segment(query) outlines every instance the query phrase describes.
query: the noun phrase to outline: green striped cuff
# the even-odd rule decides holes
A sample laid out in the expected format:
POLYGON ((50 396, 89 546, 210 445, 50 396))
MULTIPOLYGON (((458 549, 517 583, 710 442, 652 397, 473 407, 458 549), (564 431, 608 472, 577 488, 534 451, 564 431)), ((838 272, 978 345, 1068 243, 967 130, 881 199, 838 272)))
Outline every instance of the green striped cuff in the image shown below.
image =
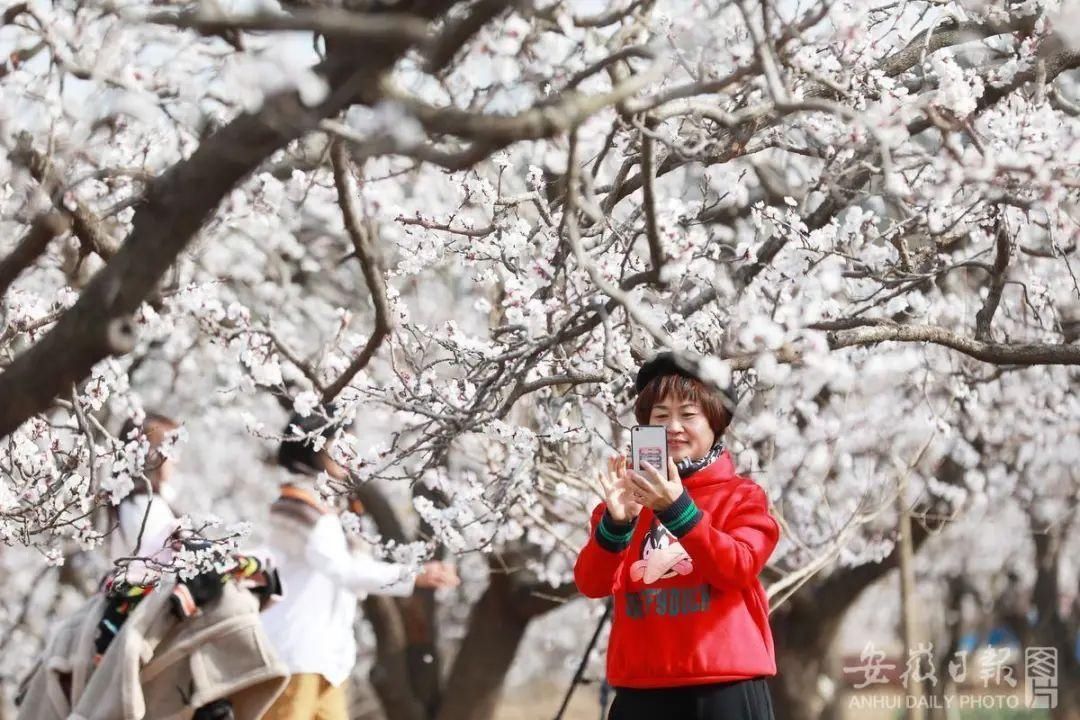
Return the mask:
POLYGON ((683 493, 673 504, 663 511, 656 513, 657 518, 675 538, 680 538, 691 531, 702 518, 702 513, 691 498, 685 488, 683 493))
POLYGON ((614 553, 622 552, 630 543, 636 520, 626 523, 620 523, 615 520, 606 509, 596 527, 595 536, 598 544, 604 549, 614 553))

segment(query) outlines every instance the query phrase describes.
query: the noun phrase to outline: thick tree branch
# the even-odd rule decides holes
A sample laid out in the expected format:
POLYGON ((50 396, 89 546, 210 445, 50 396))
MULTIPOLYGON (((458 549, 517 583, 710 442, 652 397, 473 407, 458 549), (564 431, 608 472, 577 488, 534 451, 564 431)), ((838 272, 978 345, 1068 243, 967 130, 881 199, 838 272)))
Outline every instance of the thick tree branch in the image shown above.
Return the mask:
POLYGON ((425 69, 428 73, 437 74, 448 66, 462 46, 492 20, 509 7, 509 0, 478 0, 465 15, 449 21, 441 34, 428 45, 425 69))
POLYGON ((633 95, 654 79, 655 70, 622 83, 606 94, 586 95, 573 91, 565 92, 557 99, 516 115, 508 116, 477 114, 450 107, 440 108, 424 102, 387 83, 382 89, 382 93, 406 107, 421 123, 427 132, 434 135, 454 135, 473 141, 461 148, 446 149, 429 143, 405 145, 388 136, 371 139, 358 135, 339 123, 327 121, 320 125, 324 130, 355 145, 354 154, 364 157, 383 155, 400 155, 455 171, 470 167, 516 141, 544 139, 563 133, 577 126, 596 113, 633 95))
POLYGON ((496 144, 478 141, 456 151, 437 148, 433 144, 403 145, 394 138, 389 136, 372 139, 355 132, 338 122, 325 121, 319 126, 334 138, 352 143, 354 156, 367 158, 385 155, 400 155, 442 167, 452 172, 468 168, 485 159, 508 143, 496 144))
MULTIPOLYGON (((100 359, 133 347, 128 320, 221 202, 222 198, 275 151, 353 102, 376 99, 379 79, 411 46, 396 36, 365 44, 362 49, 346 43, 336 45, 317 70, 326 76, 332 90, 324 103, 309 109, 293 90, 269 98, 258 112, 242 114, 205 140, 191 156, 173 165, 148 185, 144 202, 137 207, 129 237, 103 270, 96 274, 75 303, 40 342, 18 357, 0 377, 0 438, 9 434, 25 420, 48 407, 55 397, 86 376, 100 359)), ((435 17, 451 5, 453 0, 433 1, 415 0, 412 10, 427 17, 435 17)))
MULTIPOLYGON (((617 23, 645 4, 646 0, 633 0, 624 8, 613 8, 601 13, 597 15, 582 17, 574 17, 573 22, 578 27, 583 27, 600 28, 617 23)), ((551 9, 557 7, 556 5, 550 5, 551 9)))
MULTIPOLYGON (((1008 84, 1000 85, 989 84, 978 101, 974 115, 978 115, 1031 82, 1050 83, 1064 72, 1080 68, 1080 51, 1065 49, 1057 38, 1052 38, 1045 41, 1041 49, 1044 60, 1039 67, 1017 73, 1008 84)), ((928 112, 921 118, 910 123, 907 128, 908 134, 913 137, 935 126, 933 120, 928 112)))
POLYGON ((993 23, 967 22, 958 23, 951 20, 937 24, 913 38, 904 48, 889 57, 879 67, 888 77, 894 77, 922 62, 924 58, 942 49, 999 35, 1015 33, 1031 33, 1034 29, 1037 15, 1033 14, 1022 17, 1011 18, 1007 24, 993 23))
POLYGON ((323 402, 333 400, 362 369, 366 367, 383 341, 389 334, 391 329, 385 279, 374 240, 374 228, 363 219, 355 203, 358 193, 353 176, 351 163, 343 143, 338 142, 331 146, 331 159, 337 192, 346 230, 352 243, 370 293, 375 312, 374 327, 368 342, 347 368, 323 393, 323 402))
POLYGON ((261 31, 311 31, 327 37, 359 41, 377 40, 381 42, 389 40, 397 43, 423 45, 428 39, 428 22, 422 18, 406 13, 360 13, 332 7, 324 7, 313 10, 295 9, 288 14, 261 12, 244 15, 226 15, 204 11, 188 12, 163 12, 150 14, 141 19, 146 22, 195 30, 209 35, 238 30, 261 31))
POLYGON ((835 331, 827 333, 828 344, 831 349, 878 344, 884 342, 914 342, 931 343, 947 347, 984 362, 1001 365, 1080 365, 1080 345, 1054 344, 1031 344, 986 342, 963 337, 940 327, 886 324, 877 326, 835 331))
POLYGON ((58 212, 40 214, 34 219, 29 229, 12 252, 0 262, 0 299, 4 296, 7 290, 21 272, 31 265, 45 250, 51 240, 67 231, 70 225, 69 220, 58 212))
POLYGON ((578 592, 573 583, 550 589, 546 597, 539 594, 540 584, 524 572, 506 572, 505 567, 520 565, 519 557, 493 558, 490 562, 489 585, 470 613, 467 629, 445 685, 455 691, 447 693, 435 720, 470 720, 493 717, 505 678, 532 619, 562 604, 563 599, 572 597, 578 592))
POLYGON ((22 14, 28 12, 30 5, 26 2, 17 2, 6 8, 2 15, 0 15, 0 25, 6 25, 11 24, 22 14))
POLYGON ((999 208, 994 228, 996 249, 995 261, 991 273, 991 282, 988 294, 982 306, 976 316, 976 323, 975 340, 980 341, 989 341, 991 337, 991 324, 995 313, 998 308, 1007 277, 1007 270, 1011 255, 1011 242, 1003 215, 999 208))
POLYGON ((11 156, 14 161, 25 166, 33 178, 49 196, 57 212, 64 214, 69 218, 75 236, 79 239, 83 254, 94 252, 107 262, 116 252, 119 244, 106 230, 100 218, 82 202, 73 198, 65 198, 66 187, 61 178, 57 176, 48 157, 32 147, 27 135, 19 138, 16 150, 11 156))
POLYGON ((44 41, 40 41, 29 47, 20 49, 10 53, 5 61, 0 63, 0 80, 37 55, 49 46, 44 41))
POLYGON ((477 114, 452 107, 437 107, 419 100, 396 88, 387 87, 386 94, 404 105, 430 133, 455 135, 467 139, 473 139, 501 147, 516 141, 541 139, 561 134, 579 125, 590 116, 631 96, 658 78, 660 68, 654 67, 651 71, 635 76, 605 93, 585 94, 574 91, 565 92, 555 100, 515 115, 506 116, 477 114))
POLYGON ((641 135, 641 172, 644 178, 643 188, 646 232, 650 254, 652 270, 655 274, 656 282, 661 282, 661 275, 666 258, 659 233, 656 212, 654 152, 653 140, 650 131, 656 126, 653 121, 647 120, 645 131, 641 135))

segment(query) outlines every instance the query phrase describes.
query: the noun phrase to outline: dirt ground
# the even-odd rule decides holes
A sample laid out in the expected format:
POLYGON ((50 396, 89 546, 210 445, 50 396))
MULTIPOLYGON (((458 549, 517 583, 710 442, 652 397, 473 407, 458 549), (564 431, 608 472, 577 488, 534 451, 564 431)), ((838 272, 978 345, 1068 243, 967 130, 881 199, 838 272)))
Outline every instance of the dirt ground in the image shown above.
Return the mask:
MULTIPOLYGON (((535 683, 528 686, 508 691, 496 715, 496 720, 553 720, 562 702, 566 689, 566 684, 556 685, 552 683, 535 683)), ((601 720, 598 686, 579 686, 575 692, 563 720, 601 720)))

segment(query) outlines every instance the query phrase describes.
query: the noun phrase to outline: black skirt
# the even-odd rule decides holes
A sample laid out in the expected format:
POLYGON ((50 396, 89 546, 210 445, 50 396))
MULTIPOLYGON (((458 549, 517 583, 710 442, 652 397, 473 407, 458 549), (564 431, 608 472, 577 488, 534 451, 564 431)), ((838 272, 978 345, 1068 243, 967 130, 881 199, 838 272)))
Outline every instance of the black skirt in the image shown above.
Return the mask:
POLYGON ((766 678, 749 679, 722 683, 669 688, 646 689, 616 688, 614 701, 608 715, 608 720, 720 720, 773 720, 773 710, 766 678))

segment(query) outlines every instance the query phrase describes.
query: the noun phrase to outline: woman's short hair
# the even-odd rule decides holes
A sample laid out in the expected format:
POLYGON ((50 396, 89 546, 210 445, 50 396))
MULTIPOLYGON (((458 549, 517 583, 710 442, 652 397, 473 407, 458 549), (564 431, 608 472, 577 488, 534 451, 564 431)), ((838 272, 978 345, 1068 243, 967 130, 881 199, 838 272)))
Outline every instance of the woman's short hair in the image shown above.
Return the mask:
POLYGON ((634 409, 636 419, 639 424, 648 424, 653 407, 662 400, 671 399, 699 404, 715 435, 720 436, 731 422, 731 414, 727 408, 724 394, 695 378, 674 374, 667 374, 655 377, 647 382, 637 396, 634 409))

